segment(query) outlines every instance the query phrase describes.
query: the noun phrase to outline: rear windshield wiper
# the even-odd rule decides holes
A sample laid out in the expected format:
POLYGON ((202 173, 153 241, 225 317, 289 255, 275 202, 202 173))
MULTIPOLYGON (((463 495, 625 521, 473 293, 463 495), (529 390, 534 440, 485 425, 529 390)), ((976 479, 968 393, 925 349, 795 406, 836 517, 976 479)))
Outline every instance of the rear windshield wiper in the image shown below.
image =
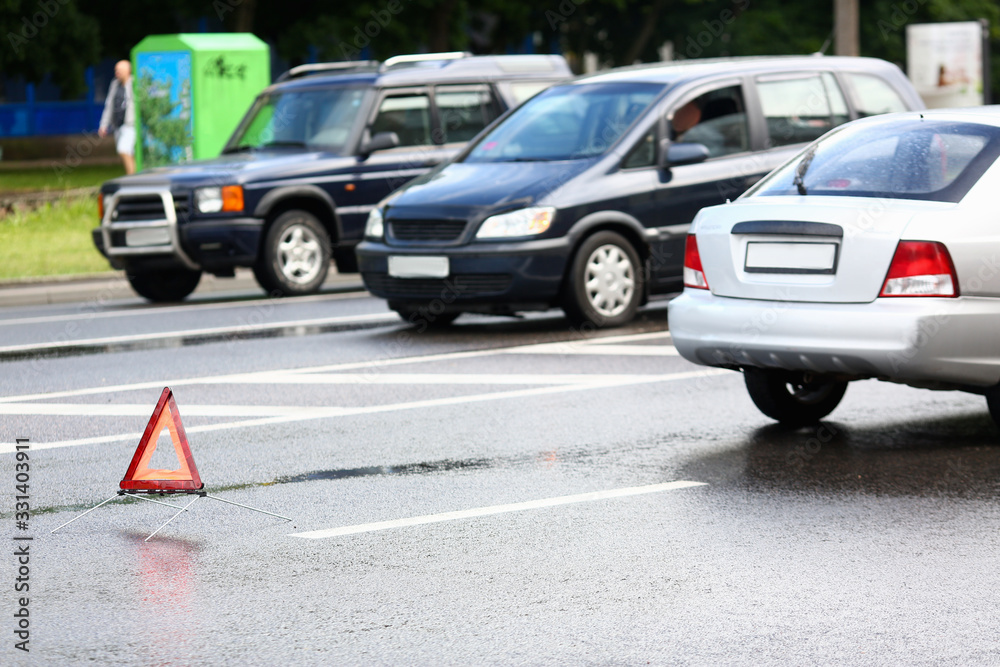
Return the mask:
POLYGON ((804 177, 810 166, 815 155, 818 144, 814 144, 807 152, 797 166, 793 183, 797 188, 799 194, 803 196, 808 194, 807 189, 804 183, 804 177))

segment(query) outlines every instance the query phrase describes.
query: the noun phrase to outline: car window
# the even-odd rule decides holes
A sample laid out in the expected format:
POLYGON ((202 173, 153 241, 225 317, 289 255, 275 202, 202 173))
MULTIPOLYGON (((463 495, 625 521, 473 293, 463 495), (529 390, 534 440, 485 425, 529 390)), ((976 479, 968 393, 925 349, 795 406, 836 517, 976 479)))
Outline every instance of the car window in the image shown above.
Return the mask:
POLYGON ((226 151, 275 147, 301 147, 339 150, 345 147, 364 96, 364 90, 359 88, 336 88, 330 89, 265 94, 259 97, 245 120, 233 135, 226 151))
POLYGON ((737 85, 724 87, 704 93, 695 98, 681 104, 671 114, 671 137, 676 142, 704 144, 708 149, 710 157, 717 157, 749 150, 747 123, 742 87, 737 85))
POLYGON ((663 90, 663 84, 634 83, 617 83, 570 84, 552 88, 531 99, 512 113, 507 119, 478 142, 465 160, 469 162, 545 161, 588 158, 603 154, 614 144, 625 130, 644 112, 663 90))
POLYGON ((846 102, 834 78, 828 72, 805 75, 758 77, 756 83, 762 110, 767 125, 769 145, 774 147, 813 141, 831 129, 844 123, 849 119, 846 102))
POLYGON ((431 145, 432 141, 430 102, 427 93, 390 96, 383 99, 370 130, 372 135, 382 132, 394 132, 399 136, 400 146, 431 145))
POLYGON ((622 164, 622 167, 626 169, 646 167, 655 165, 656 159, 656 135, 655 130, 650 130, 633 148, 622 164))
POLYGON ((459 142, 468 142, 499 115, 488 86, 438 86, 435 90, 435 99, 438 109, 442 133, 443 143, 459 142))
POLYGON ((1000 154, 1000 128, 967 123, 925 120, 921 119, 858 127, 848 126, 807 149, 795 160, 772 174, 753 191, 754 196, 783 195, 830 195, 959 201, 1000 154))
POLYGON ((867 74, 845 73, 845 77, 852 89, 859 116, 863 117, 907 110, 907 106, 899 95, 889 84, 879 77, 867 74))

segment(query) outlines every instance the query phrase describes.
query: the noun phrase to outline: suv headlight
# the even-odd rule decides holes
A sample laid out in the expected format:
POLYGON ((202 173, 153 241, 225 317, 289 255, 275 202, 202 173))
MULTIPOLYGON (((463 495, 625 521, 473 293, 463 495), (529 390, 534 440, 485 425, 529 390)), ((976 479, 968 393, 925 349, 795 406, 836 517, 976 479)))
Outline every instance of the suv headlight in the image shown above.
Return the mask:
POLYGON ((476 235, 476 239, 492 239, 529 236, 543 233, 550 227, 555 215, 555 207, 531 207, 489 217, 482 224, 476 235))
POLYGON ((237 212, 243 211, 244 207, 243 187, 238 185, 228 185, 230 186, 198 188, 194 191, 196 208, 200 213, 237 212))
POLYGON ((382 239, 384 235, 384 223, 382 209, 379 205, 370 211, 366 224, 364 233, 364 237, 378 240, 382 239))

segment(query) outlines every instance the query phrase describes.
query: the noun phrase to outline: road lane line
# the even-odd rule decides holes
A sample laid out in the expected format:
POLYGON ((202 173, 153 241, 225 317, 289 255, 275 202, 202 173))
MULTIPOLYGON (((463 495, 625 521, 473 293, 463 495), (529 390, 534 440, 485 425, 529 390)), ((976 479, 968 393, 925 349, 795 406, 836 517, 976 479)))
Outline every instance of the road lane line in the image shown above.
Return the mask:
POLYGON ((289 537, 296 537, 308 539, 320 539, 442 522, 552 507, 564 505, 647 494, 708 485, 704 483, 691 481, 677 481, 665 483, 616 489, 548 498, 517 503, 491 506, 364 524, 290 534, 289 537))
POLYGON ((0 347, 0 355, 28 354, 34 352, 41 352, 72 348, 105 346, 154 341, 177 338, 185 338, 230 335, 243 335, 265 331, 298 327, 325 326, 339 324, 381 322, 398 320, 398 315, 381 314, 333 317, 262 324, 248 324, 235 326, 171 331, 87 339, 79 339, 41 343, 33 343, 0 347))
POLYGON ((558 344, 540 344, 540 345, 507 351, 506 354, 551 354, 574 355, 603 355, 626 356, 679 356, 677 350, 671 345, 665 344, 656 346, 648 345, 602 344, 595 344, 583 346, 570 346, 558 344))
MULTIPOLYGON (((100 311, 67 313, 60 315, 53 315, 6 319, 0 319, 0 326, 22 325, 81 320, 103 319, 118 317, 171 314, 177 312, 185 313, 208 309, 220 310, 243 307, 249 310, 259 309, 264 304, 278 305, 278 299, 271 299, 264 296, 260 298, 233 302, 213 303, 191 303, 181 306, 166 306, 144 305, 128 309, 112 311, 100 311)), ((281 306, 291 306, 319 301, 328 301, 365 298, 370 296, 364 290, 363 286, 359 283, 356 292, 344 292, 297 297, 293 300, 280 300, 281 306)), ((89 302, 85 308, 97 302, 89 302)))
MULTIPOLYGON (((532 347, 538 344, 521 345, 401 357, 394 357, 316 366, 197 377, 103 386, 71 390, 0 397, 0 403, 4 403, 65 398, 121 392, 184 386, 220 384, 232 384, 257 382, 257 378, 271 374, 298 373, 307 374, 353 370, 378 369, 391 366, 475 358, 503 354, 523 348, 532 347)), ((629 336, 615 336, 611 337, 589 339, 589 341, 616 341, 629 336)), ((665 332, 657 332, 653 334, 638 334, 642 336, 663 336, 665 332)))
MULTIPOLYGON (((620 379, 616 381, 603 381, 596 375, 593 383, 564 385, 459 396, 374 406, 315 408, 301 414, 286 415, 208 425, 185 427, 187 433, 209 432, 338 417, 384 413, 405 410, 442 407, 528 397, 665 382, 732 374, 731 370, 710 369, 661 375, 633 376, 629 379, 620 379)), ((32 451, 36 450, 116 442, 139 439, 142 433, 129 433, 54 442, 32 442, 32 451)), ((15 443, 0 443, 0 454, 15 452, 15 443)))

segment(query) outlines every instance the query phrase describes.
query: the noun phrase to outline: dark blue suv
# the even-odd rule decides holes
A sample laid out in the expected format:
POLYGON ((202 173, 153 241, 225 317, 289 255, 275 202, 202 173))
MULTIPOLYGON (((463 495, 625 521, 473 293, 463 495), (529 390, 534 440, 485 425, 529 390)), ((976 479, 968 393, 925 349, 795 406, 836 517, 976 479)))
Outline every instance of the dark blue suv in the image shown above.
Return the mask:
POLYGON ((570 78, 571 72, 561 56, 481 56, 453 53, 395 57, 383 63, 366 62, 307 65, 291 70, 260 94, 236 130, 219 158, 157 169, 109 181, 101 189, 102 223, 93 233, 94 242, 115 268, 124 269, 135 291, 153 301, 180 301, 195 289, 203 272, 232 277, 236 267, 251 267, 260 285, 276 296, 314 293, 324 281, 332 258, 341 272, 357 271, 354 252, 372 206, 400 186, 455 155, 471 139, 504 112, 553 83, 570 78))
POLYGON ((737 197, 752 184, 833 127, 862 116, 924 107, 920 99, 899 68, 878 59, 828 57, 772 57, 708 61, 615 70, 549 88, 510 114, 449 163, 416 180, 383 201, 369 216, 365 240, 356 250, 366 287, 409 321, 428 325, 449 323, 462 312, 507 314, 561 306, 576 324, 611 327, 628 321, 649 296, 681 289, 685 236, 695 214, 703 207, 737 197))

